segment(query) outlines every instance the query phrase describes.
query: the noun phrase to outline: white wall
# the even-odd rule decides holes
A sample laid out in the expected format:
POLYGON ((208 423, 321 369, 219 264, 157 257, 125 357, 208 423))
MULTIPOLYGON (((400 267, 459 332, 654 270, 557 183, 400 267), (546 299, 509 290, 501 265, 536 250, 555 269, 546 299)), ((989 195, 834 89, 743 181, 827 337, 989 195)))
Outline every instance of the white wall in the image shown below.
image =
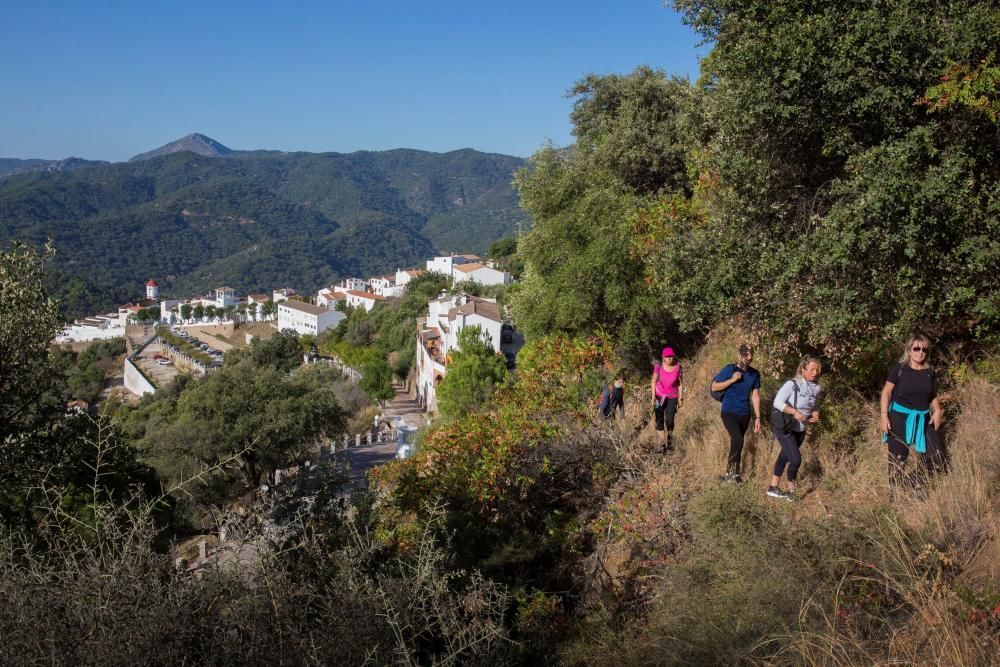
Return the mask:
POLYGON ((155 392, 156 388, 147 380, 126 356, 124 363, 124 385, 127 390, 136 395, 141 396, 145 394, 155 392))
POLYGON ((317 335, 327 329, 337 325, 347 314, 335 310, 323 310, 319 313, 315 314, 300 311, 284 305, 288 302, 282 302, 278 307, 278 314, 277 327, 279 331, 285 329, 292 329, 301 334, 317 335))
POLYGON ((432 412, 436 410, 436 388, 435 381, 437 377, 444 378, 447 369, 441 364, 433 360, 421 343, 418 334, 417 347, 417 393, 425 399, 427 410, 432 412))
POLYGON ((125 328, 117 325, 117 319, 111 326, 103 328, 97 327, 74 325, 68 326, 54 339, 56 343, 93 341, 111 339, 125 336, 125 328))
POLYGON ((374 299, 369 296, 363 296, 349 292, 347 295, 347 305, 354 307, 361 307, 368 311, 372 310, 379 301, 378 299, 374 299))
POLYGON ((454 279, 458 281, 469 280, 484 285, 505 285, 510 283, 510 274, 485 266, 470 272, 455 271, 454 279))

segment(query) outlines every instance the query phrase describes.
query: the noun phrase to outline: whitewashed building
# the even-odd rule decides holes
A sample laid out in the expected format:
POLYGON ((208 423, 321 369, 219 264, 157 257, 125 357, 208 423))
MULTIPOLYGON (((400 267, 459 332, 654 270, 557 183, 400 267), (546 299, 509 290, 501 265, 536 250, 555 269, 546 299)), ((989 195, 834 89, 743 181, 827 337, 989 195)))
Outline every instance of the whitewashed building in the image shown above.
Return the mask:
POLYGON ((386 297, 369 292, 365 292, 354 290, 349 290, 345 293, 347 305, 354 307, 359 307, 363 308, 367 311, 371 311, 377 304, 386 300, 386 297))
POLYGON ((125 335, 126 328, 121 323, 118 311, 106 314, 93 316, 76 320, 72 325, 68 325, 55 339, 55 343, 94 341, 120 337, 125 335))
POLYGON ((442 273, 456 282, 472 281, 482 285, 505 285, 510 283, 510 275, 485 265, 479 256, 471 254, 455 254, 446 256, 439 256, 427 261, 427 270, 442 273))
POLYGON ((212 305, 214 305, 218 308, 225 308, 229 306, 234 306, 239 303, 239 299, 235 294, 235 290, 230 287, 224 286, 213 289, 212 300, 212 305))
POLYGON ((395 274, 389 274, 375 277, 369 278, 370 291, 375 294, 385 297, 396 296, 396 278, 395 274))
POLYGON ((317 293, 316 300, 316 304, 325 308, 332 309, 336 307, 337 303, 342 301, 346 301, 347 296, 344 291, 334 288, 323 288, 317 293))
POLYGON ((476 255, 468 254, 451 254, 446 256, 438 256, 426 261, 426 270, 441 273, 450 277, 452 276, 454 267, 462 264, 482 262, 481 258, 476 255))
POLYGON ((173 324, 180 319, 177 311, 179 306, 182 302, 176 299, 165 299, 160 302, 160 321, 164 323, 173 324))
POLYGON ((422 269, 407 269, 405 270, 397 269, 395 277, 395 281, 398 289, 405 291, 406 286, 413 280, 421 275, 422 275, 428 272, 422 269))
POLYGON ((352 291, 356 291, 365 292, 369 291, 369 284, 361 278, 349 277, 342 280, 339 286, 343 292, 352 291))
POLYGON ((510 283, 510 274, 484 265, 480 263, 465 263, 454 266, 452 277, 457 282, 462 282, 467 281, 489 286, 498 285, 506 285, 510 283))
POLYGON ((502 319, 499 308, 494 300, 480 298, 462 294, 444 296, 428 303, 428 316, 417 320, 416 386, 418 397, 430 411, 436 411, 436 389, 447 373, 449 353, 458 349, 458 334, 467 327, 478 326, 486 334, 496 352, 500 353, 502 319))
POLYGON ((288 299, 292 296, 296 294, 295 290, 291 288, 282 288, 273 291, 272 296, 272 300, 276 303, 284 301, 288 299))
POLYGON ((300 301, 288 299, 277 304, 277 330, 291 329, 300 334, 306 334, 317 335, 327 329, 335 326, 346 317, 345 313, 300 301))
POLYGON ((263 306, 272 298, 266 294, 250 294, 247 298, 247 309, 248 317, 255 321, 263 319, 263 306))

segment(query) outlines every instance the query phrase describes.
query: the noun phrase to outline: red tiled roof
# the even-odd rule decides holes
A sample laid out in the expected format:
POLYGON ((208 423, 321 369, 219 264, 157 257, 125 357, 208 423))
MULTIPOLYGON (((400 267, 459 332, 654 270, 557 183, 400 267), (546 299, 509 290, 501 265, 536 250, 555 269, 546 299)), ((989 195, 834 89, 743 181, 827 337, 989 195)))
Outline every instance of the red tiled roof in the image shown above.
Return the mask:
POLYGON ((331 312, 328 309, 308 303, 299 301, 292 299, 278 303, 279 310, 283 308, 295 310, 312 315, 319 315, 324 313, 331 312))
POLYGON ((497 304, 485 301, 470 299, 468 302, 461 306, 449 310, 448 319, 453 321, 460 314, 468 316, 475 314, 488 319, 498 322, 502 322, 502 318, 497 304))
POLYGON ((372 293, 368 292, 364 292, 353 290, 348 290, 347 294, 362 298, 377 300, 386 300, 386 297, 372 293))
POLYGON ((458 264, 454 265, 454 269, 464 272, 471 272, 483 268, 487 268, 483 264, 477 263, 471 263, 467 264, 458 264))

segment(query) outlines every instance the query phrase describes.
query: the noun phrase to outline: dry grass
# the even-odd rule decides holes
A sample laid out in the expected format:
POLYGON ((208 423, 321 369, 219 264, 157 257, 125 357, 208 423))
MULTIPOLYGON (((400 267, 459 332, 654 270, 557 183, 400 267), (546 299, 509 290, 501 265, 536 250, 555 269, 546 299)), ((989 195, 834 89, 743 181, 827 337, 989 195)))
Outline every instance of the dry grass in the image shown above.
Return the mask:
MULTIPOLYGON (((942 434, 951 467, 926 485, 926 499, 904 492, 890 499, 885 450, 877 431, 877 402, 868 397, 834 387, 823 406, 823 424, 806 438, 798 484, 805 498, 795 505, 771 501, 764 494, 778 450, 766 424, 761 434, 747 433, 742 473, 747 482, 739 491, 719 493, 719 478, 725 468, 729 440, 707 388, 712 377, 729 359, 739 339, 732 335, 715 337, 694 360, 683 362, 688 393, 674 432, 678 453, 665 457, 648 455, 655 438, 651 417, 630 410, 626 424, 635 428, 650 419, 635 441, 646 469, 633 475, 634 483, 609 500, 606 512, 593 523, 603 530, 598 552, 606 553, 620 607, 605 603, 582 623, 580 639, 565 646, 561 657, 569 664, 681 664, 681 652, 690 650, 686 660, 771 664, 848 665, 872 664, 989 665, 1000 662, 1000 437, 1000 387, 967 375, 946 394, 948 421, 942 434), (760 624, 759 588, 727 581, 727 577, 756 576, 771 570, 768 562, 740 571, 740 561, 728 575, 712 570, 722 566, 704 558, 704 536, 674 534, 691 542, 664 541, 664 516, 687 529, 687 516, 676 517, 677 508, 711 495, 718 502, 768 513, 794 545, 795 535, 828 530, 830 540, 857 539, 858 543, 839 553, 832 543, 828 563, 814 562, 799 569, 827 580, 789 582, 796 592, 806 591, 797 619, 789 619, 785 631, 768 631, 744 647, 742 658, 731 643, 711 658, 711 643, 692 648, 713 624, 760 624), (712 589, 701 598, 682 587, 695 580, 712 589), (685 616, 681 609, 692 602, 701 605, 702 618, 685 616), (744 609, 744 617, 730 615, 730 608, 744 609)), ((766 380, 762 398, 770 399, 778 382, 766 380)), ((753 559, 756 537, 739 546, 753 559)), ((772 547, 762 546, 774 536, 759 535, 762 554, 772 547)), ((805 540, 806 547, 824 544, 814 536, 805 540)), ((919 457, 912 454, 908 466, 916 472, 919 457)), ((754 366, 765 368, 768 360, 758 359, 754 366)))

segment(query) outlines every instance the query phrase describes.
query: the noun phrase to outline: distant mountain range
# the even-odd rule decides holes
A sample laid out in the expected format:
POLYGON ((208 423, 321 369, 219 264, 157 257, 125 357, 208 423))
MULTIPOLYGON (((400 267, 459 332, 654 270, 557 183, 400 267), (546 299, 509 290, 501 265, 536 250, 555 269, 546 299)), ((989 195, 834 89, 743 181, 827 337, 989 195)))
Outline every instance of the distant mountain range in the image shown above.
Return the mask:
POLYGON ((57 160, 31 159, 0 158, 0 180, 13 175, 36 172, 67 171, 73 171, 79 169, 98 165, 109 164, 103 161, 92 161, 74 157, 57 160))
POLYGON ((527 220, 510 183, 515 171, 527 164, 520 158, 465 149, 442 154, 406 149, 348 154, 263 151, 233 151, 205 135, 193 134, 122 163, 0 159, 0 243, 18 239, 40 244, 53 237, 58 253, 52 268, 52 292, 61 299, 69 316, 103 310, 141 295, 144 281, 155 277, 165 295, 191 295, 225 283, 243 293, 288 286, 311 291, 348 275, 371 275, 416 265, 438 251, 484 251, 492 240, 511 234, 517 223, 527 220))

